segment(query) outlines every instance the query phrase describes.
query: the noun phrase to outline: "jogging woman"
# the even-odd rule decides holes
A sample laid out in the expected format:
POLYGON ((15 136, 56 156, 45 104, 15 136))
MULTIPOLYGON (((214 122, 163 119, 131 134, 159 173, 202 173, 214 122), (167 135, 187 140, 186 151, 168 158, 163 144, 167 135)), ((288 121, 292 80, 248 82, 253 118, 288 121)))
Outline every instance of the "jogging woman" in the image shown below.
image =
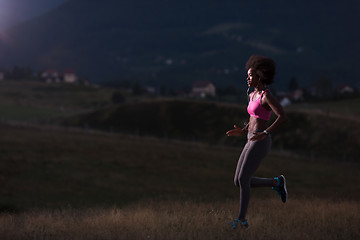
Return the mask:
POLYGON ((246 64, 247 74, 247 83, 249 88, 254 86, 254 91, 248 95, 249 99, 247 110, 250 116, 249 123, 243 128, 234 125, 234 128, 226 133, 229 136, 240 136, 247 131, 247 142, 243 149, 238 162, 234 178, 234 184, 240 188, 240 208, 238 218, 230 222, 234 230, 238 224, 243 227, 248 227, 248 223, 246 219, 246 214, 250 198, 250 187, 271 187, 278 192, 284 204, 287 199, 286 179, 283 175, 272 178, 264 178, 252 177, 259 166, 262 160, 270 150, 271 144, 271 134, 283 124, 287 119, 283 109, 279 103, 266 87, 274 82, 274 79, 276 67, 275 63, 272 59, 262 56, 254 55, 249 58, 246 64), (274 122, 269 125, 269 120, 272 111, 277 116, 274 122))

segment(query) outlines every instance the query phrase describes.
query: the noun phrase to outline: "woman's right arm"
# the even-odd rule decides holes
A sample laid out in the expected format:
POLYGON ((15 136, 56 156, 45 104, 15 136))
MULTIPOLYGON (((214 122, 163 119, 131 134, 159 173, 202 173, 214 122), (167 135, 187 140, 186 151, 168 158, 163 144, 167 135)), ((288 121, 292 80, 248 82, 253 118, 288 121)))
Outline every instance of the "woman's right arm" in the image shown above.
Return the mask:
POLYGON ((230 130, 227 133, 226 131, 227 136, 240 136, 245 132, 249 129, 248 128, 249 124, 246 124, 244 128, 240 128, 236 125, 234 125, 234 129, 230 130))

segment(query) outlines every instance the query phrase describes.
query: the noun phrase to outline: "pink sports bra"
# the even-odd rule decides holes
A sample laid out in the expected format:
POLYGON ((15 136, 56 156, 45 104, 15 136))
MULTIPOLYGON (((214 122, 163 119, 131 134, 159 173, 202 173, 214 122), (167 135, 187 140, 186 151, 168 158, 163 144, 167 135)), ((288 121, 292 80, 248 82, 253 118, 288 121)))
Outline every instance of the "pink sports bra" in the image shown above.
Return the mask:
POLYGON ((261 104, 261 99, 264 92, 268 91, 268 89, 266 89, 260 96, 257 100, 253 101, 252 98, 253 98, 253 94, 251 95, 247 109, 247 110, 251 117, 252 116, 265 120, 269 120, 272 112, 264 108, 261 104))

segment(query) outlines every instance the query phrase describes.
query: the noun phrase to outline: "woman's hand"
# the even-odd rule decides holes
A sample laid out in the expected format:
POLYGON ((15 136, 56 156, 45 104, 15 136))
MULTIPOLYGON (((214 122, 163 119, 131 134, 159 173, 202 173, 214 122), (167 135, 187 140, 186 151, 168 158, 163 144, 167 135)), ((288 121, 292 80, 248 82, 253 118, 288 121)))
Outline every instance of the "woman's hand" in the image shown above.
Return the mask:
POLYGON ((241 136, 245 131, 245 130, 240 128, 235 125, 234 124, 234 129, 230 130, 226 132, 227 136, 241 136))
POLYGON ((266 138, 267 136, 268 135, 263 132, 254 132, 253 134, 255 135, 251 138, 249 139, 252 141, 260 141, 266 138))

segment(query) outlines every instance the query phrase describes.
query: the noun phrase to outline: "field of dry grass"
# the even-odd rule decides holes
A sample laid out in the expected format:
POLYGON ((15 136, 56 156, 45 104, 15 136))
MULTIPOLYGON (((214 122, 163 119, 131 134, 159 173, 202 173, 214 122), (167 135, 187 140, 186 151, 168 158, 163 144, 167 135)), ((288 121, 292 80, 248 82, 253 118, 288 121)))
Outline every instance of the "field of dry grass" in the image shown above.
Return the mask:
MULTIPOLYGON (((238 210, 238 190, 232 183, 234 169, 245 139, 240 137, 238 147, 191 142, 126 135, 114 132, 103 132, 91 130, 9 123, 0 123, 0 240, 40 239, 59 240, 77 239, 81 240, 146 239, 290 239, 327 239, 360 239, 360 193, 359 160, 345 161, 316 154, 298 155, 291 151, 273 149, 260 166, 256 175, 264 177, 282 174, 286 175, 290 197, 287 203, 282 205, 275 192, 270 189, 253 190, 248 213, 250 228, 232 230, 228 222, 236 217, 238 210)), ((5 105, 0 108, 5 117, 17 116, 15 120, 32 119, 35 110, 26 104, 41 102, 47 97, 40 94, 36 96, 29 90, 24 102, 3 101, 5 105), (16 106, 17 112, 7 106, 16 106)), ((101 92, 101 97, 94 89, 85 94, 94 94, 94 98, 79 97, 75 110, 90 106, 98 106, 105 102, 110 93, 101 92)), ((6 92, 12 94, 14 99, 19 99, 17 85, 0 95, 6 100, 6 92)), ((67 104, 57 100, 65 98, 54 94, 50 107, 67 104)), ((39 116, 46 117, 52 116, 54 109, 49 112, 39 107, 39 116)))
POLYGON ((110 208, 39 210, 29 211, 18 215, 0 214, 0 235, 2 240, 35 239, 54 239, 63 240, 76 239, 80 240, 111 239, 245 239, 253 240, 276 239, 300 240, 315 239, 333 240, 338 239, 360 239, 359 225, 360 221, 360 203, 353 201, 330 201, 323 199, 292 199, 284 205, 276 198, 263 199, 257 198, 251 202, 249 213, 249 229, 232 229, 228 223, 233 217, 237 209, 237 203, 233 201, 206 203, 186 202, 164 202, 142 201, 123 208, 114 207, 110 208))
POLYGON ((238 211, 238 189, 232 185, 232 176, 240 149, 147 138, 58 128, 1 125, 0 150, 2 156, 0 178, 3 184, 0 190, 0 240, 35 239, 110 239, 296 239, 359 239, 360 207, 358 163, 332 161, 318 158, 310 159, 287 152, 273 152, 266 158, 257 172, 258 176, 270 176, 282 172, 288 177, 289 201, 283 205, 271 189, 254 189, 248 213, 250 228, 245 231, 241 229, 231 230, 228 222, 235 218, 238 211))

